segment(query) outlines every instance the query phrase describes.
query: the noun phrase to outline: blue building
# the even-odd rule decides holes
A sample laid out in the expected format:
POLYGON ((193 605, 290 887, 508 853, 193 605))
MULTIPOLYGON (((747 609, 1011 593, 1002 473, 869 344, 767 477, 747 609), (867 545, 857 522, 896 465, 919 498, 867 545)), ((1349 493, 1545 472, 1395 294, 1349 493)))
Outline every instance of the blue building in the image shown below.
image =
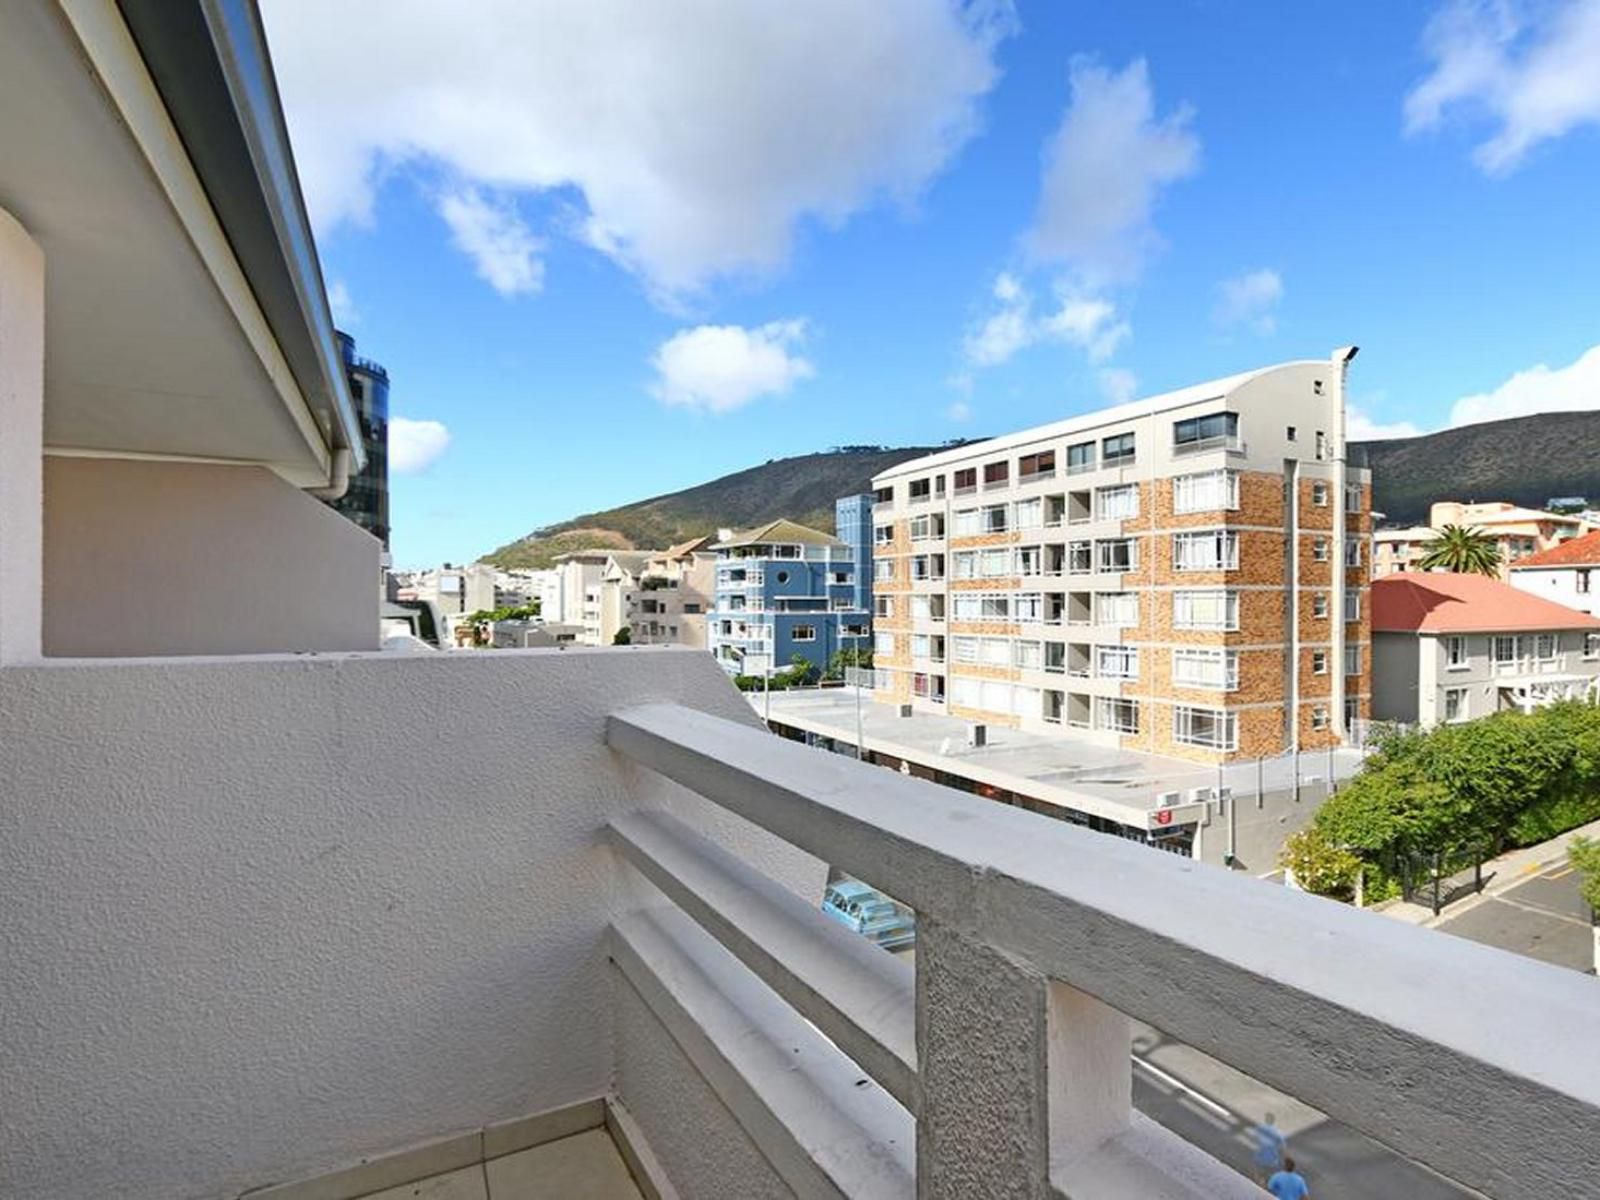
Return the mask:
POLYGON ((814 529, 781 518, 753 530, 732 535, 712 547, 717 553, 715 599, 709 622, 709 649, 728 673, 760 673, 746 656, 770 657, 773 671, 787 668, 798 654, 820 668, 840 649, 869 649, 871 645, 870 608, 861 602, 856 547, 814 529))
POLYGON ((874 532, 873 509, 876 498, 872 492, 841 497, 836 500, 836 537, 849 548, 854 565, 855 607, 869 614, 873 608, 872 588, 874 568, 874 532))
POLYGON ((384 367, 357 354, 354 339, 342 331, 335 331, 348 380, 350 393, 360 421, 367 465, 351 477, 345 494, 330 504, 380 540, 387 551, 390 541, 390 516, 388 474, 388 421, 389 377, 384 367))

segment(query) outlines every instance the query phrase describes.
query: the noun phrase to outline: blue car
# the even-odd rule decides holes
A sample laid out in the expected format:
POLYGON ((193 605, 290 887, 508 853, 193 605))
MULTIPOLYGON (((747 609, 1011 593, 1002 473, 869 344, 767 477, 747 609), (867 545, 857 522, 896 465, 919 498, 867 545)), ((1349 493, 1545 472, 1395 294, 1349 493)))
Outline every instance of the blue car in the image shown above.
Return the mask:
POLYGON ((842 878, 827 886, 821 906, 824 913, 883 948, 892 950, 911 945, 915 937, 915 917, 910 910, 865 884, 849 878, 842 878))

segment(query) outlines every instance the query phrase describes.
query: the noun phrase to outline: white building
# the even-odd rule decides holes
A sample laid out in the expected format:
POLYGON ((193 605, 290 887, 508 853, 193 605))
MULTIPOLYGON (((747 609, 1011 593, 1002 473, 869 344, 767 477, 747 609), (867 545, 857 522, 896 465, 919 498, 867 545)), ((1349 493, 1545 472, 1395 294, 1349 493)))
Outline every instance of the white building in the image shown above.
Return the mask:
POLYGON ((1480 575, 1431 572, 1394 574, 1373 582, 1374 718, 1427 726, 1469 720, 1507 710, 1528 710, 1556 700, 1591 698, 1600 679, 1600 619, 1480 575))
POLYGON ((1591 615, 1596 612, 1595 587, 1600 584, 1600 530, 1570 539, 1511 564, 1510 583, 1516 588, 1591 615))
POLYGON ((1131 1107, 1130 1018, 1147 1022, 1482 1192, 1516 1198, 1583 1192, 1600 1138, 1600 1007, 1585 976, 1205 867, 772 737, 708 655, 664 648, 399 655, 378 652, 377 541, 306 492, 338 489, 360 453, 259 19, 247 0, 34 0, 0 6, 0 1189, 25 1200, 352 1197, 405 1191, 502 1200, 519 1170, 549 1193, 735 1200, 798 1196, 1259 1197, 1255 1185, 1131 1107), (916 966, 880 951, 816 910, 831 865, 917 908, 916 966), (608 1176, 562 1187, 586 1162, 608 1176))

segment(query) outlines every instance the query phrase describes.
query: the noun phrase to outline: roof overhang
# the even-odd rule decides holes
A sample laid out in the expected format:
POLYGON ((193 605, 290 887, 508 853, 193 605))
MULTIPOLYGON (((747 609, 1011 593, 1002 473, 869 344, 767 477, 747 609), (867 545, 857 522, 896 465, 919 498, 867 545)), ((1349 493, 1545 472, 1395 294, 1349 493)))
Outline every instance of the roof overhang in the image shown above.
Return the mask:
POLYGON ((0 21, 0 201, 42 246, 46 273, 46 447, 55 452, 261 463, 303 487, 327 483, 335 451, 346 448, 361 462, 361 443, 255 5, 244 0, 50 0, 8 7, 0 21))

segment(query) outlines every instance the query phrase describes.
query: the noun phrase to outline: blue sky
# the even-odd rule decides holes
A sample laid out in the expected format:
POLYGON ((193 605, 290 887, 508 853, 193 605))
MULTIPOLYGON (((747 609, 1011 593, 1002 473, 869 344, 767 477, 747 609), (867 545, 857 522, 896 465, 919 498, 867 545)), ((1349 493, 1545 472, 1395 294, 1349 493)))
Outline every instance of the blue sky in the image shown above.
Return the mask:
POLYGON ((849 443, 911 444, 1003 432, 1263 363, 1362 345, 1352 376, 1353 433, 1401 434, 1500 416, 1600 405, 1600 70, 1600 0, 1481 4, 1153 2, 941 5, 930 0, 775 4, 482 1, 470 20, 433 3, 263 3, 308 203, 340 321, 392 375, 394 552, 400 566, 466 560, 539 525, 693 484, 764 460, 849 443))

